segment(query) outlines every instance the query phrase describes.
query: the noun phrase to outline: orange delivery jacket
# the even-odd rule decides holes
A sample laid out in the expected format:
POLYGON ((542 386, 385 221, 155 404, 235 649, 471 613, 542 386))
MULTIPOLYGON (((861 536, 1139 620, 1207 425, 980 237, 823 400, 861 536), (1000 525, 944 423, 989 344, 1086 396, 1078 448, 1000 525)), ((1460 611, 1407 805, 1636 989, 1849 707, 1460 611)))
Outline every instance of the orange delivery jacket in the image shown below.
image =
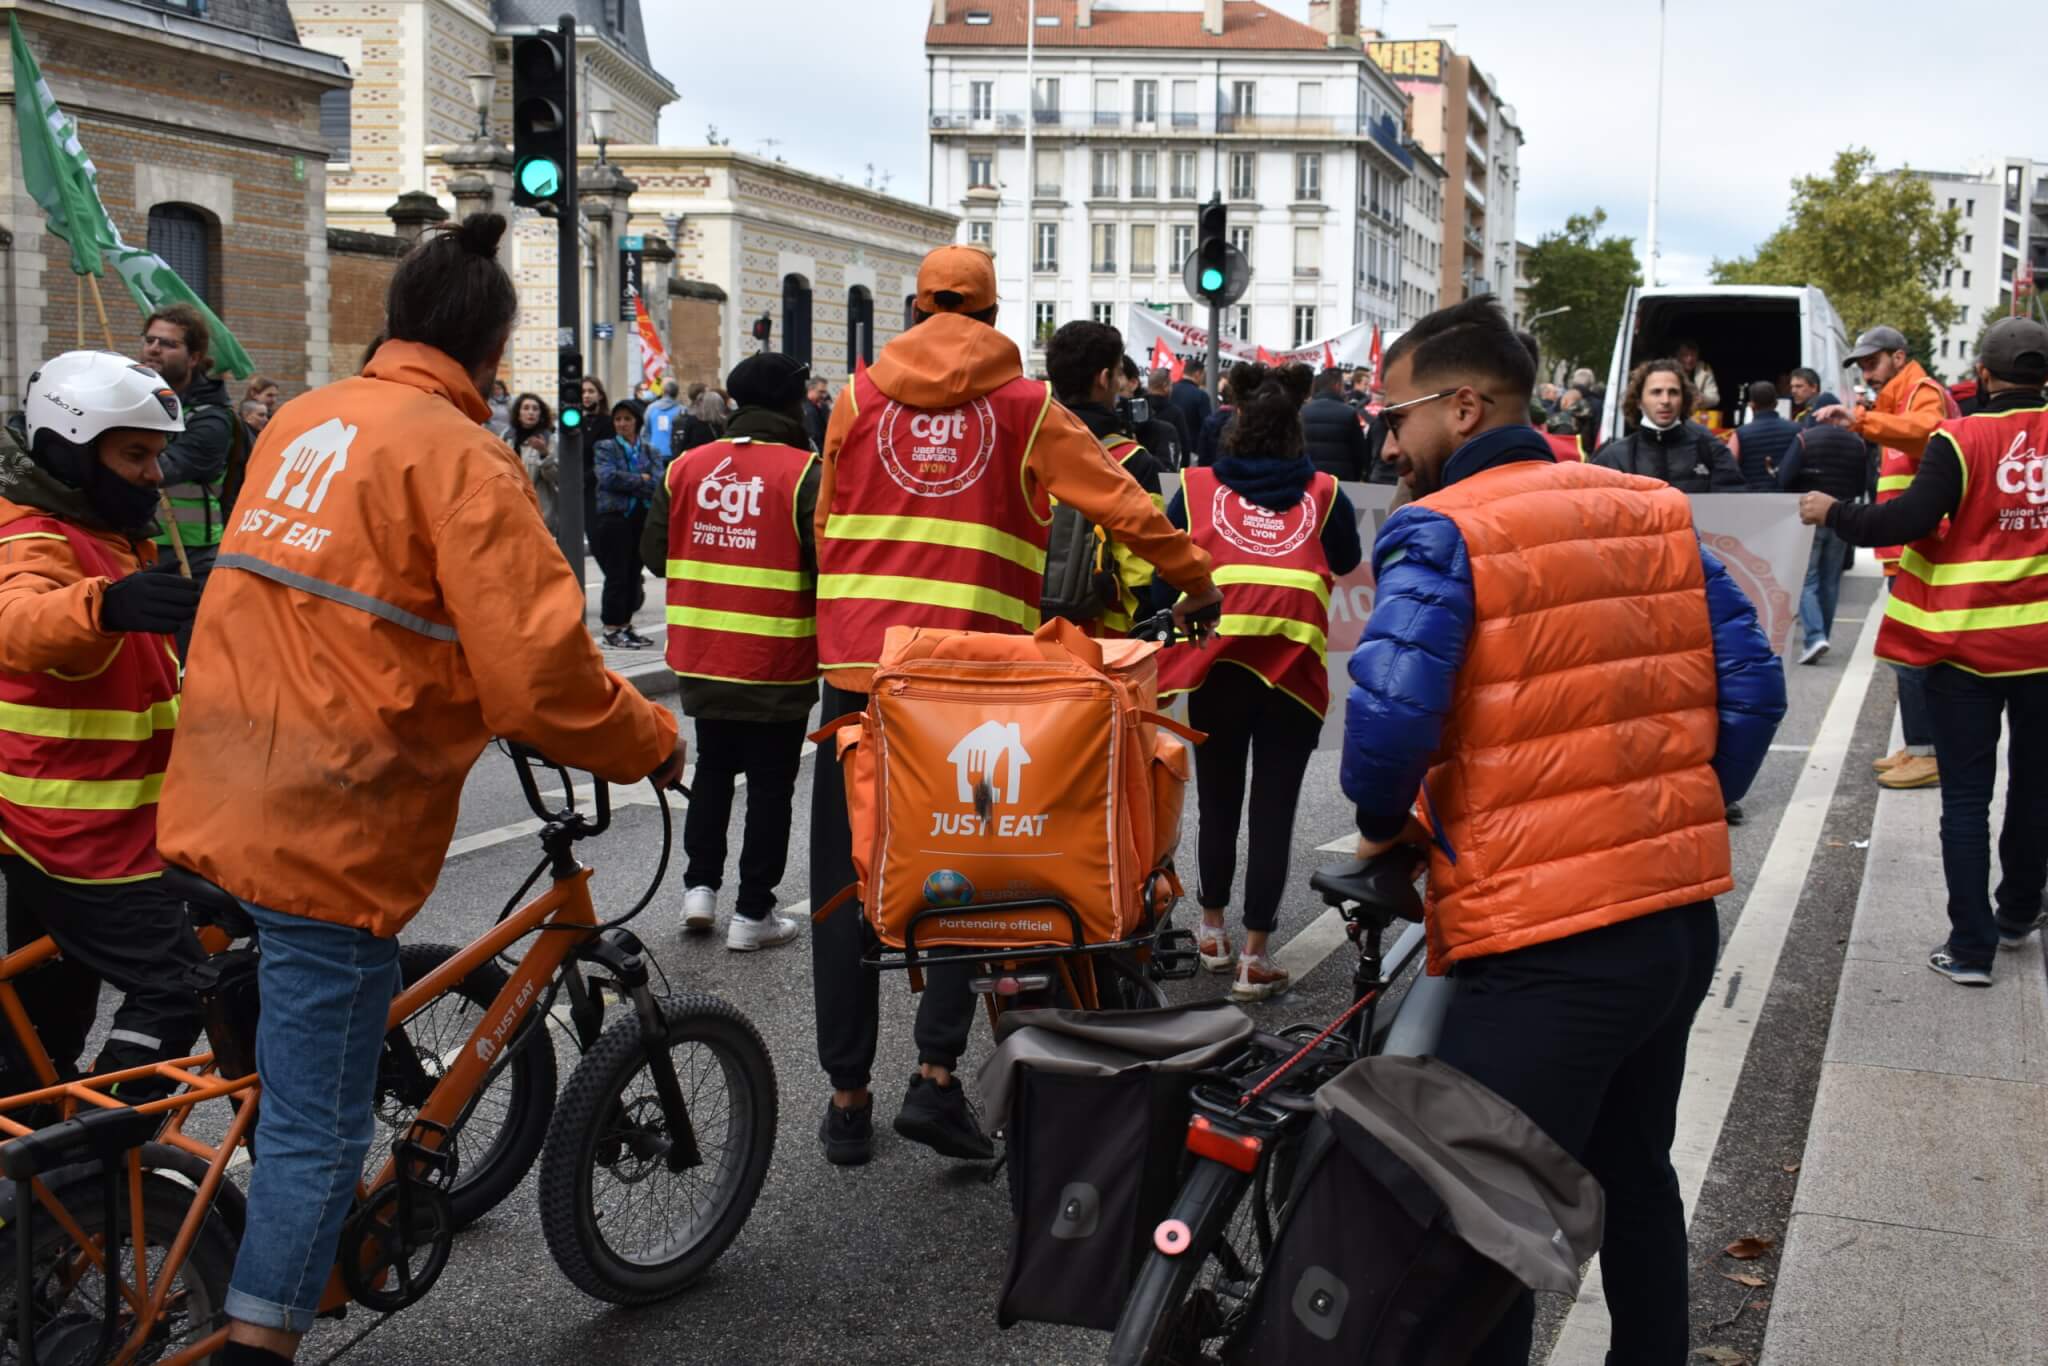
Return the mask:
POLYGON ((464 779, 492 736, 517 740, 615 783, 641 781, 674 750, 675 717, 607 669, 585 623, 585 593, 546 528, 517 455, 479 425, 490 411, 464 368, 434 347, 386 341, 359 377, 339 381, 285 404, 259 437, 201 606, 189 653, 181 725, 159 805, 158 847, 168 862, 198 871, 243 899, 274 910, 393 936, 431 893, 453 831, 464 779))

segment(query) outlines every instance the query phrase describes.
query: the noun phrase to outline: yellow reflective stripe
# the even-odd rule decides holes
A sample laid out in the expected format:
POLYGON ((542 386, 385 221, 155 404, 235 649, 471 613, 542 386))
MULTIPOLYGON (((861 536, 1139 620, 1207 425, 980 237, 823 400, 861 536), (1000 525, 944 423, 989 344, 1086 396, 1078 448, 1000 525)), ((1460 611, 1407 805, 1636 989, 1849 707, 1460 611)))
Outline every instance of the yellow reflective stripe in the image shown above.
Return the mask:
POLYGON ((905 576, 865 574, 820 575, 816 593, 820 601, 854 598, 874 599, 967 610, 1002 619, 1034 631, 1041 622, 1039 607, 993 589, 905 576))
POLYGON ((1040 575, 1044 573, 1046 552, 1025 539, 978 524, 935 518, 873 514, 832 514, 826 522, 825 539, 910 542, 976 550, 995 555, 1040 575))
POLYGON ((1322 575, 1313 571, 1258 565, 1224 565, 1212 570, 1212 579, 1219 587, 1230 584, 1243 584, 1281 587, 1315 594, 1326 610, 1329 602, 1329 589, 1322 575))
POLYGON ((1936 564, 1908 545, 1900 560, 1901 569, 1928 584, 1938 586, 1962 584, 2011 582, 2048 573, 2048 555, 2006 560, 1989 560, 1936 564))
POLYGON ((790 571, 721 564, 698 560, 669 559, 666 566, 666 575, 668 579, 775 590, 802 591, 806 586, 806 576, 800 571, 790 571))
POLYGON ((1905 625, 1934 632, 1955 632, 2003 629, 2048 625, 2048 601, 1967 609, 1927 610, 1904 601, 1896 596, 1888 596, 1885 615, 1905 625))
POLYGON ((72 779, 32 778, 0 772, 0 799, 25 807, 68 810, 130 810, 158 801, 163 781, 163 774, 154 774, 142 779, 72 779))
POLYGON ((666 609, 668 625, 738 634, 783 638, 800 638, 816 635, 816 617, 793 618, 773 617, 745 613, 671 605, 666 609))
POLYGON ((1893 492, 1902 490, 1911 485, 1914 476, 1910 475, 1888 475, 1880 476, 1877 486, 1879 492, 1893 492))
POLYGON ((1029 433, 1019 465, 1020 492, 1024 498, 1026 510, 1039 525, 1049 527, 1052 520, 1050 501, 1047 516, 1041 519, 1037 516, 1031 490, 1032 476, 1030 460, 1046 416, 1053 402, 1049 384, 1045 384, 1040 409, 1029 433))
POLYGON ((1221 617, 1217 628, 1219 633, 1226 636, 1278 636, 1312 647, 1320 656, 1326 652, 1326 637, 1324 632, 1307 623, 1289 618, 1226 614, 1221 617))
POLYGON ((137 741, 150 739, 156 731, 175 729, 179 713, 179 700, 175 697, 138 712, 107 709, 66 709, 0 702, 0 731, 48 738, 137 741))
POLYGON ((43 539, 59 541, 65 541, 67 538, 60 534, 44 532, 33 532, 29 533, 21 533, 0 538, 0 544, 23 540, 36 539, 43 539))

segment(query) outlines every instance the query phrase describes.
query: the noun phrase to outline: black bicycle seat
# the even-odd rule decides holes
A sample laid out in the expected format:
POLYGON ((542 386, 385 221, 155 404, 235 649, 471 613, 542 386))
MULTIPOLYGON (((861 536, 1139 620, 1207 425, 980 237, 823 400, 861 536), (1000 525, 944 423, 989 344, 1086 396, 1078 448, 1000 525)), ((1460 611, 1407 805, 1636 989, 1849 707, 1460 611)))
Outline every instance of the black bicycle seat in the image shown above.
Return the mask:
POLYGON ((163 1124, 163 1115, 123 1108, 95 1110, 60 1122, 0 1145, 0 1174, 19 1182, 73 1163, 88 1161, 108 1162, 151 1140, 163 1124))
POLYGON ((187 904, 198 923, 217 925, 235 938, 254 937, 255 925, 234 895, 193 871, 166 864, 163 880, 164 889, 187 904))
POLYGON ((1310 875, 1311 887, 1321 894, 1326 904, 1344 910, 1350 917, 1370 920, 1383 929, 1397 918, 1418 922, 1423 918, 1422 900, 1413 883, 1422 856, 1416 846, 1401 846, 1369 860, 1352 859, 1320 868, 1310 875))

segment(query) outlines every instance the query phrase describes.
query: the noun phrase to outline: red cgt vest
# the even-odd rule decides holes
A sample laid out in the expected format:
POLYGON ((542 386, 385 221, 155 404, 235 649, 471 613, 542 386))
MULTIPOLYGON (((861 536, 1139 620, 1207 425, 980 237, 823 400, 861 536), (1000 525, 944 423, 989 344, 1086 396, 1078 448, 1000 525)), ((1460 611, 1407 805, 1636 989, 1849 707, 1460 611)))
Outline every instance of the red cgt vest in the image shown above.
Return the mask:
MULTIPOLYGON (((156 809, 178 716, 178 666, 169 637, 126 632, 116 638, 104 663, 86 675, 0 672, 0 840, 53 878, 78 883, 130 883, 157 875, 165 866, 156 851, 156 809)), ((0 528, 0 543, 32 537, 65 540, 87 576, 118 580, 127 574, 91 536, 54 518, 28 517, 0 528)))
MULTIPOLYGON (((1888 447, 1881 447, 1875 501, 1880 504, 1896 499, 1909 487, 1918 468, 1920 455, 1888 447)), ((1908 411, 1912 400, 1922 387, 1933 388, 1940 396, 1949 419, 1957 418, 1960 411, 1948 390, 1930 377, 1922 377, 1901 396, 1897 413, 1908 411)), ((1896 546, 1876 547, 1874 554, 1888 575, 1894 574, 1903 548, 1896 546)))
POLYGON ((1040 422, 1051 401, 1047 385, 1018 378, 952 409, 926 411, 902 405, 877 388, 862 366, 845 392, 856 416, 838 452, 830 510, 817 544, 820 659, 824 668, 872 667, 880 661, 884 634, 891 625, 907 625, 1005 633, 1031 633, 1039 624, 1051 504, 1043 490, 1027 491, 1025 465, 1040 422))
POLYGON ((1994 676, 2048 672, 2048 407, 1979 414, 1946 422, 1929 441, 1948 441, 1957 449, 1964 473, 1963 493, 1945 531, 1905 546, 1887 600, 1876 651, 1881 659, 1916 666, 1946 663, 1980 674, 1994 676))
POLYGON ((679 675, 751 684, 803 684, 819 677, 814 579, 803 563, 801 534, 796 524, 799 490, 816 455, 799 448, 738 438, 698 446, 672 461, 665 477, 669 495, 667 583, 667 663, 679 675))
POLYGON ((1333 579, 1319 536, 1339 491, 1336 480, 1318 472, 1294 507, 1277 513, 1238 497, 1206 467, 1184 471, 1183 496, 1191 538, 1214 559, 1214 580, 1224 595, 1223 613, 1215 636, 1202 646, 1176 645, 1160 655, 1160 694, 1193 691, 1219 661, 1244 667, 1322 716, 1330 700, 1326 661, 1329 598, 1333 579))

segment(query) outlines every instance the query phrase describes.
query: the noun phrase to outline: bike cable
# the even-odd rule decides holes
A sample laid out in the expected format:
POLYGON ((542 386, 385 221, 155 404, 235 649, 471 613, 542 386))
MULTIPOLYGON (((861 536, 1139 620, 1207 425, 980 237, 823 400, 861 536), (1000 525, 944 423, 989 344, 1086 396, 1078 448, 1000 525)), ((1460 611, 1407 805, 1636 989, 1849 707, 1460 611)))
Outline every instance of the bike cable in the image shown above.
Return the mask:
POLYGON ((1354 1002, 1329 1025, 1271 1072, 1253 1088, 1240 1097, 1238 1104, 1240 1111, 1250 1105, 1303 1059, 1344 1026, 1363 1009, 1377 999, 1381 992, 1376 988, 1367 992, 1354 1002))

